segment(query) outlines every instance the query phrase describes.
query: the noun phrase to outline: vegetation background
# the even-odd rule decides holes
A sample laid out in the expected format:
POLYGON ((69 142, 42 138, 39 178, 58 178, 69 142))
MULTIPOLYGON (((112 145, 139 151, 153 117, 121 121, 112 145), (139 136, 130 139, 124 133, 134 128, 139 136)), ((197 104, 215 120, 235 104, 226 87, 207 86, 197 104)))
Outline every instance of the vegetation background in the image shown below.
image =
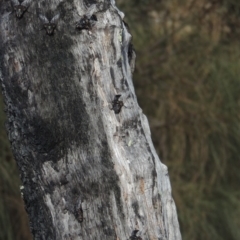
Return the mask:
MULTIPOLYGON (((130 27, 137 56, 137 62, 134 77, 134 82, 139 102, 150 122, 154 144, 163 162, 168 166, 174 198, 177 206, 183 240, 240 240, 240 234, 240 128, 240 4, 240 0, 170 0, 166 1, 156 0, 117 0, 118 7, 125 13, 125 20, 130 27)), ((4 129, 4 117, 3 106, 1 104, 0 125, 0 240, 30 240, 31 236, 28 229, 28 221, 24 209, 19 190, 20 181, 4 129)))

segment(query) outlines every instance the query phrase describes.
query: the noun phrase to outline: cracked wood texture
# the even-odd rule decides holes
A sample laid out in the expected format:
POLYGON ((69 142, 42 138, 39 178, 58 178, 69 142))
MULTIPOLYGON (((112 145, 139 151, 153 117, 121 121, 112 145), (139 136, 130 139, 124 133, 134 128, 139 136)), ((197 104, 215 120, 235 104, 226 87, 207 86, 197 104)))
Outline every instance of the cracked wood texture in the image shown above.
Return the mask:
POLYGON ((14 156, 16 160, 24 187, 22 191, 26 209, 29 215, 31 230, 35 240, 43 240, 79 239, 84 240, 124 240, 128 239, 157 240, 181 240, 175 205, 172 197, 167 167, 161 163, 152 144, 148 121, 138 105, 132 81, 131 67, 134 63, 131 41, 131 36, 123 22, 123 14, 117 8, 114 0, 75 0, 29 1, 23 2, 0 0, 1 21, 0 26, 0 54, 1 80, 7 115, 6 125, 14 156), (89 19, 93 13, 98 21, 89 29, 76 29, 75 24, 86 14, 89 19), (55 15, 57 20, 52 36, 44 28, 44 15, 50 24, 55 15), (115 114, 112 103, 116 95, 122 95, 119 99, 123 104, 120 112, 115 114), (29 7, 20 18, 15 12, 17 4, 29 7), (136 235, 131 233, 135 230, 139 230, 136 235))

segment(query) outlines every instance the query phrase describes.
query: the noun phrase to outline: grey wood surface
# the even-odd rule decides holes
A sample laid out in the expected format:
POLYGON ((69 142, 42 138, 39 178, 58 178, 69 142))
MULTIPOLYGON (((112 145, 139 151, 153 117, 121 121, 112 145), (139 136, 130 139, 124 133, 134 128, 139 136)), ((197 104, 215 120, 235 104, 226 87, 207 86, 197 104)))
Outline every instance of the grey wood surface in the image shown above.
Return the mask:
POLYGON ((181 240, 175 204, 172 198, 167 167, 161 163, 153 146, 148 122, 137 102, 132 81, 132 72, 134 64, 134 54, 129 47, 131 36, 122 20, 124 16, 117 8, 114 1, 103 0, 99 1, 76 0, 28 1, 24 2, 1 0, 0 10, 1 14, 0 33, 0 75, 6 107, 8 134, 24 187, 22 191, 34 239, 78 239, 91 240, 95 239, 120 240, 130 239, 157 240, 181 240), (76 29, 76 24, 86 13, 88 21, 93 14, 98 21, 89 21, 90 27, 82 30, 76 29), (115 111, 112 102, 116 95, 121 95, 116 104, 121 104, 119 113, 115 111), (47 28, 51 25, 52 29, 48 33, 47 28), (136 235, 131 233, 135 230, 139 230, 136 235))

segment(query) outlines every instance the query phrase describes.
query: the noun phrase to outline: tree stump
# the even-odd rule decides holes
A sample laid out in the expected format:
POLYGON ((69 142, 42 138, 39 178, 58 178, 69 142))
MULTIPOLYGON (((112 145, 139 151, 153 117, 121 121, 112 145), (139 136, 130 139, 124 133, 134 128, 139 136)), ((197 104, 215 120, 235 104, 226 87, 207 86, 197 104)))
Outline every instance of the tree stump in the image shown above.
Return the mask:
POLYGON ((23 185, 22 192, 26 208, 29 215, 31 229, 34 239, 58 239, 106 240, 142 239, 181 240, 175 205, 172 196, 167 167, 161 163, 152 144, 148 122, 137 102, 132 81, 132 74, 135 59, 131 43, 131 37, 123 20, 123 14, 117 8, 114 0, 44 1, 13 1, 1 0, 0 49, 0 74, 7 115, 6 125, 14 156, 18 166, 23 185))

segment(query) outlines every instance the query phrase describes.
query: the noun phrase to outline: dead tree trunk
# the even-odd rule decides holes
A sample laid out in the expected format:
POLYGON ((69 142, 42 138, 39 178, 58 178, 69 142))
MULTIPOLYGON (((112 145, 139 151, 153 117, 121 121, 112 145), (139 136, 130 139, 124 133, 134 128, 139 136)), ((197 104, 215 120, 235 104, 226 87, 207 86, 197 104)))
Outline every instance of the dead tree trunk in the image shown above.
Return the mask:
POLYGON ((116 8, 114 0, 94 0, 64 1, 60 0, 23 2, 1 0, 0 49, 1 78, 8 119, 6 125, 14 156, 17 162, 24 187, 22 191, 26 207, 30 220, 31 230, 35 239, 86 239, 112 240, 137 239, 160 239, 177 240, 181 239, 175 206, 172 197, 167 168, 160 161, 152 144, 148 122, 137 103, 133 85, 130 67, 134 62, 132 49, 130 43, 131 37, 123 22, 123 14, 116 8))

